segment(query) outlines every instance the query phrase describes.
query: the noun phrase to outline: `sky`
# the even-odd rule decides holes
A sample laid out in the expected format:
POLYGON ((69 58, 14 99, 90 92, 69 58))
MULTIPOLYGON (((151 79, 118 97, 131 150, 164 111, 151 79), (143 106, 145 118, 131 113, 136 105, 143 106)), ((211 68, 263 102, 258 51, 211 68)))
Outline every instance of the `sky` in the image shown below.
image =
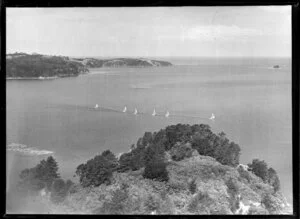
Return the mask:
POLYGON ((258 57, 291 57, 291 6, 247 6, 235 7, 147 7, 89 8, 6 8, 7 19, 6 28, 6 47, 7 53, 20 52, 70 56, 103 56, 152 57, 156 56, 163 57, 258 57))

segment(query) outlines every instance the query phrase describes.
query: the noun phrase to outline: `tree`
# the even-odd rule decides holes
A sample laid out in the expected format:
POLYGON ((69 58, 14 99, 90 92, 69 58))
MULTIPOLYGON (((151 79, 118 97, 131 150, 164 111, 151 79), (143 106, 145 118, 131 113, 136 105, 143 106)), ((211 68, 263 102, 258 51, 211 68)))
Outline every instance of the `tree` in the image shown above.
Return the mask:
POLYGON ((40 161, 40 163, 35 166, 35 167, 21 171, 20 176, 21 182, 18 184, 23 188, 25 188, 30 190, 35 191, 42 189, 45 187, 49 190, 51 189, 51 186, 54 180, 60 178, 60 176, 58 172, 58 165, 54 158, 51 156, 44 160, 40 161))
POLYGON ((264 182, 267 182, 268 178, 268 167, 265 161, 257 159, 253 159, 251 164, 248 164, 248 165, 253 173, 257 176, 261 178, 264 182))
POLYGON ((118 163, 117 159, 113 153, 108 150, 106 151, 105 151, 100 155, 95 156, 93 159, 87 161, 87 162, 88 163, 79 165, 76 170, 76 175, 80 176, 79 177, 80 184, 84 187, 93 186, 98 186, 103 183, 110 183, 110 181, 113 171, 117 170, 118 164, 118 163))
POLYGON ((166 169, 166 164, 164 161, 164 153, 163 146, 161 145, 152 145, 147 148, 147 149, 145 153, 145 168, 143 176, 146 178, 159 180, 160 181, 168 181, 169 177, 168 178, 168 173, 166 169))

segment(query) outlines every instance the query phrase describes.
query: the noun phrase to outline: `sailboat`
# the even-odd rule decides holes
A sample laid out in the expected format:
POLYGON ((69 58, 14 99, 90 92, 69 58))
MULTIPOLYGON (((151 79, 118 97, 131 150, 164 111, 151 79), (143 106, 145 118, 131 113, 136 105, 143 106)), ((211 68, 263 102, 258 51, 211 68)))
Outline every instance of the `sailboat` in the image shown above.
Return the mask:
POLYGON ((127 110, 127 107, 125 106, 123 110, 124 114, 127 110))
POLYGON ((167 110, 167 114, 166 112, 165 117, 169 117, 170 114, 167 110))
POLYGON ((156 116, 156 113, 155 108, 152 114, 152 116, 156 116))
POLYGON ((211 117, 208 119, 214 120, 215 119, 215 115, 212 113, 211 117))
POLYGON ((134 114, 136 115, 138 112, 136 108, 135 109, 134 114))
POLYGON ((97 109, 99 107, 97 103, 94 108, 97 109))

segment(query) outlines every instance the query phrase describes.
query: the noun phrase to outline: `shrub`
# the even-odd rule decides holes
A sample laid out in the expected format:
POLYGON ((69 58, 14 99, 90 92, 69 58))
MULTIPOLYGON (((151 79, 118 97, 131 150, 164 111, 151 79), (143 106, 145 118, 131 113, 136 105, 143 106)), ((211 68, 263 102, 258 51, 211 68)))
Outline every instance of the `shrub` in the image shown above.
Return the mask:
POLYGON ((121 187, 113 191, 111 200, 105 201, 102 206, 95 211, 96 214, 123 214, 128 213, 129 208, 128 210, 126 207, 126 203, 128 199, 129 195, 127 194, 129 193, 128 189, 128 185, 122 184, 121 187))
POLYGON ((50 197, 52 202, 57 203, 63 202, 65 199, 70 189, 73 184, 74 183, 70 180, 65 181, 61 179, 57 179, 53 182, 51 191, 51 195, 50 197))
POLYGON ((262 199, 262 204, 264 204, 265 208, 268 210, 270 214, 272 214, 276 213, 276 212, 278 208, 277 203, 276 205, 276 201, 273 196, 269 194, 265 194, 262 199))
POLYGON ((276 171, 272 168, 269 168, 268 171, 268 182, 272 187, 273 185, 274 191, 275 192, 276 192, 280 190, 280 181, 276 171))
POLYGON ((196 178, 195 178, 191 180, 188 185, 189 191, 192 193, 190 194, 195 194, 197 190, 196 178))
POLYGON ((224 183, 226 184, 228 193, 234 196, 236 196, 238 194, 239 190, 239 188, 236 181, 232 178, 231 178, 224 183))
POLYGON ((179 161, 185 159, 183 158, 188 158, 192 156, 192 154, 193 150, 189 144, 178 144, 171 148, 172 149, 168 152, 170 153, 171 157, 174 161, 179 161))
POLYGON ((230 196, 229 198, 230 208, 231 211, 234 212, 239 208, 239 198, 238 196, 239 188, 236 181, 231 178, 230 179, 225 182, 225 183, 227 187, 227 191, 230 196))
POLYGON ((164 150, 162 146, 160 145, 150 145, 147 149, 146 148, 144 160, 145 164, 145 169, 143 175, 144 178, 155 179, 159 181, 168 181, 169 177, 168 178, 168 173, 166 168, 166 164, 164 160, 164 150))
MULTIPOLYGON (((206 206, 210 205, 213 200, 212 200, 206 192, 205 193, 200 191, 199 190, 198 194, 193 197, 192 198, 187 207, 187 210, 192 213, 203 213, 203 211, 205 211, 206 206)), ((207 213, 206 211, 205 213, 207 213)))
POLYGON ((159 199, 158 201, 153 195, 149 195, 146 200, 144 204, 144 206, 146 210, 147 213, 150 213, 154 211, 158 211, 160 207, 159 199))
POLYGON ((169 180, 168 173, 166 168, 166 164, 162 160, 158 159, 154 159, 154 160, 148 163, 145 168, 143 176, 144 178, 155 179, 159 181, 167 181, 169 180))
POLYGON ((253 159, 251 164, 248 164, 248 165, 253 173, 257 176, 261 178, 264 182, 267 182, 268 178, 268 168, 266 162, 262 160, 261 162, 259 159, 253 159))
POLYGON ((100 155, 95 156, 93 159, 89 160, 86 164, 82 164, 77 167, 76 171, 76 175, 80 176, 79 177, 80 184, 84 187, 93 186, 98 186, 104 183, 109 184, 112 176, 113 171, 116 170, 118 164, 117 159, 113 153, 108 150, 106 151, 105 151, 100 155))
POLYGON ((211 168, 211 172, 213 172, 215 176, 224 176, 226 174, 227 170, 227 169, 223 167, 225 166, 219 165, 215 165, 217 166, 212 166, 211 168))
POLYGON ((251 177, 249 172, 245 170, 244 170, 241 166, 237 169, 240 176, 242 178, 246 179, 249 184, 251 181, 251 177))

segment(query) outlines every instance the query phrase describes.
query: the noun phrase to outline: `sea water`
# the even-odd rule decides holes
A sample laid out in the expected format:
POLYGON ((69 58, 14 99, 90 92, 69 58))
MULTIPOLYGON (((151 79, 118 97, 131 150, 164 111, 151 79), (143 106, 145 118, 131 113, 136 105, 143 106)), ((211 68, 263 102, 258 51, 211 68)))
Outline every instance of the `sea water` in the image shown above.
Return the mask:
POLYGON ((128 150, 146 131, 157 131, 169 125, 180 123, 187 124, 208 124, 216 134, 224 130, 229 139, 240 145, 241 149, 240 163, 247 164, 255 158, 264 160, 278 172, 281 181, 282 191, 290 203, 292 202, 292 129, 291 106, 291 60, 284 58, 280 59, 264 58, 235 58, 219 59, 197 58, 163 58, 175 65, 168 67, 138 68, 104 68, 92 69, 89 74, 76 77, 53 80, 15 81, 7 81, 6 86, 7 98, 6 102, 7 132, 7 193, 9 194, 18 180, 18 175, 22 169, 35 166, 40 160, 52 154, 58 162, 61 175, 66 179, 77 180, 73 177, 77 166, 105 150, 109 149, 117 155, 128 150), (216 116, 214 120, 208 120, 212 113, 216 116), (158 116, 151 116, 154 107, 158 116), (164 115, 167 111, 171 114, 167 119, 164 115), (279 69, 272 68, 273 65, 280 65, 279 69), (124 106, 127 106, 127 112, 123 113, 124 106), (135 107, 139 114, 133 114, 135 107), (94 109, 97 103, 99 108, 94 109))

